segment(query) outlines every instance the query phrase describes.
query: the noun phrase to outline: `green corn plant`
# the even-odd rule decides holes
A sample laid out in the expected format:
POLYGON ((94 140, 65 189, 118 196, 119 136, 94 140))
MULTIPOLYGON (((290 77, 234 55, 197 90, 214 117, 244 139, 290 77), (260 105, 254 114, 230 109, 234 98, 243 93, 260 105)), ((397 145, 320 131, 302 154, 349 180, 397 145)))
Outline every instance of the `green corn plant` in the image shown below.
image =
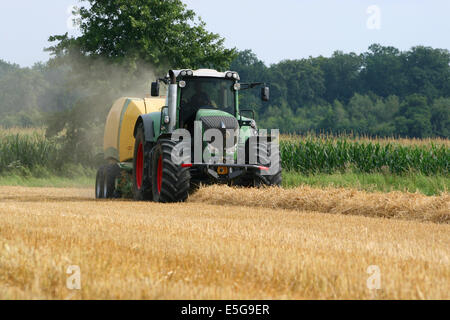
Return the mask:
POLYGON ((393 174, 404 174, 410 172, 415 172, 427 175, 448 175, 450 163, 450 150, 445 144, 437 145, 432 143, 428 145, 404 145, 397 143, 380 143, 372 141, 358 141, 343 137, 315 137, 309 136, 304 139, 293 140, 292 138, 280 141, 280 146, 282 165, 285 170, 294 171, 306 174, 343 172, 351 168, 364 173, 384 172, 388 171, 393 174))

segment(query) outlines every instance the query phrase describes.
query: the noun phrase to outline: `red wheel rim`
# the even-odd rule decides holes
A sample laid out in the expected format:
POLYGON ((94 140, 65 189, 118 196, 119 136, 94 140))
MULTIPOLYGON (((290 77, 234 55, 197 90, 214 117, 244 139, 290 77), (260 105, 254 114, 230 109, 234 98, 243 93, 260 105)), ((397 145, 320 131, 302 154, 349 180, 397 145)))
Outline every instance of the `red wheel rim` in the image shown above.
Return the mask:
POLYGON ((163 166, 162 161, 162 156, 160 156, 158 161, 157 178, 157 187, 159 195, 161 193, 162 185, 163 166))
POLYGON ((142 188, 143 168, 144 161, 143 156, 143 145, 144 144, 140 143, 138 149, 136 163, 136 176, 137 188, 140 189, 142 188))

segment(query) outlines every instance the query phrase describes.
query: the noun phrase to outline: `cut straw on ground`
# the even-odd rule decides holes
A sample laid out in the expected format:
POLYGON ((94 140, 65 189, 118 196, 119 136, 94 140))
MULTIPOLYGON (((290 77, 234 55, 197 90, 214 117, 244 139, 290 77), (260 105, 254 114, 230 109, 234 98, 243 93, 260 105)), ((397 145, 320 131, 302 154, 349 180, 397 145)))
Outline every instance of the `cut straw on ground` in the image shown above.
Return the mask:
POLYGON ((450 224, 450 194, 446 193, 431 197, 416 193, 416 194, 402 192, 380 193, 370 193, 353 189, 331 188, 320 189, 304 186, 291 189, 273 188, 254 189, 234 188, 218 185, 203 188, 189 198, 189 202, 229 206, 241 206, 296 210, 302 211, 306 210, 334 214, 357 215, 371 217, 378 217, 394 219, 417 220, 418 221, 450 224))
MULTIPOLYGON (((242 206, 227 206, 198 203, 163 204, 147 202, 94 200, 94 189, 75 189, 0 187, 0 299, 178 299, 182 300, 203 299, 211 300, 302 299, 449 299, 450 287, 450 225, 327 213, 242 206), (367 287, 368 267, 376 265, 381 273, 381 289, 375 291, 367 287), (67 288, 69 266, 79 266, 81 278, 81 290, 67 288)), ((225 198, 235 190, 206 188, 198 193, 212 198, 211 191, 221 192, 225 198)), ((249 194, 258 195, 254 190, 237 190, 242 205, 249 194)))

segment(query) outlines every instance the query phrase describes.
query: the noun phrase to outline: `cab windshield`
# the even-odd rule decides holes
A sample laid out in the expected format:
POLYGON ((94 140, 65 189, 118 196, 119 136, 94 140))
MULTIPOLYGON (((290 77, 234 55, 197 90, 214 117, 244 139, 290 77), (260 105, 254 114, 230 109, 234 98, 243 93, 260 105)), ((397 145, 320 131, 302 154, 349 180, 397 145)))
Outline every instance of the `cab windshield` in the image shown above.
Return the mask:
POLYGON ((194 78, 186 81, 186 86, 181 91, 181 96, 180 111, 183 116, 185 123, 190 120, 194 121, 197 111, 201 109, 210 109, 223 111, 235 116, 235 92, 233 88, 234 81, 230 80, 213 78, 194 78))

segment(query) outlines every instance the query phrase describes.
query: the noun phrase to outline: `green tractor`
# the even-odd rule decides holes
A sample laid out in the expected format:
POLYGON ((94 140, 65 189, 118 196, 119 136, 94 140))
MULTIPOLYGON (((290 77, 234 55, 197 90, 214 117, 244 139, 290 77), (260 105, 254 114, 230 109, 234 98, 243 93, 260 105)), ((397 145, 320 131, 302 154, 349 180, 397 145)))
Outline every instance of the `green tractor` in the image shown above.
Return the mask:
POLYGON ((122 177, 128 175, 132 182, 132 192, 134 199, 167 203, 182 202, 199 186, 218 183, 246 187, 271 186, 280 186, 282 181, 277 135, 259 134, 253 111, 239 108, 239 91, 261 86, 261 100, 269 101, 269 88, 263 83, 240 83, 240 78, 237 72, 219 72, 207 69, 199 70, 170 70, 167 76, 152 83, 151 98, 141 99, 121 98, 113 106, 108 117, 105 129, 105 157, 108 163, 100 168, 97 174, 96 189, 96 197, 100 199, 120 196, 119 184, 122 177), (161 82, 167 86, 167 96, 160 96, 161 82), (251 113, 251 117, 245 117, 243 113, 251 113))

